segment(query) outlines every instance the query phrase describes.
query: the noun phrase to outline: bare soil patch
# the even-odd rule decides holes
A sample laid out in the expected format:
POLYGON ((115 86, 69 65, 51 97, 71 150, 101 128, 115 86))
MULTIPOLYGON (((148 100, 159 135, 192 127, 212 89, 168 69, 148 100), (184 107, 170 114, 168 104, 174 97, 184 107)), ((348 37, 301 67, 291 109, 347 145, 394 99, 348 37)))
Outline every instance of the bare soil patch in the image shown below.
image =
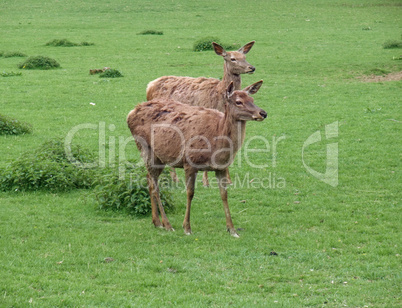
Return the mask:
POLYGON ((364 82, 380 82, 393 81, 397 81, 402 80, 402 71, 399 72, 391 73, 384 75, 366 75, 358 77, 358 79, 362 80, 364 82))

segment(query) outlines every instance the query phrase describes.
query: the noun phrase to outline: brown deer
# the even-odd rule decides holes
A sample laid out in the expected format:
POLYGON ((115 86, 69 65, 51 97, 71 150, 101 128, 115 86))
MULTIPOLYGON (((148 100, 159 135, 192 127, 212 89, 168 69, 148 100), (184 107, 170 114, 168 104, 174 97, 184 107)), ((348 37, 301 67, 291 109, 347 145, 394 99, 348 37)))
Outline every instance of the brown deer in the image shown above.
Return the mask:
POLYGON ((225 92, 225 109, 224 113, 217 110, 183 104, 177 101, 157 99, 142 103, 129 113, 127 122, 148 171, 147 177, 152 208, 152 222, 157 227, 163 227, 168 230, 173 230, 166 215, 159 196, 158 179, 166 164, 178 168, 184 168, 186 181, 187 197, 187 206, 183 226, 185 234, 191 234, 190 219, 190 210, 194 192, 196 175, 198 171, 215 171, 217 177, 226 218, 227 229, 233 237, 238 237, 231 218, 227 198, 227 168, 233 161, 244 140, 246 121, 262 121, 267 117, 267 113, 254 104, 254 99, 249 95, 257 93, 262 84, 262 80, 247 87, 243 90, 235 90, 232 81, 225 92), (159 211, 162 218, 162 223, 159 218, 159 211))
MULTIPOLYGON (((251 41, 236 51, 227 52, 224 48, 213 41, 213 47, 216 54, 224 57, 224 74, 222 80, 202 77, 196 78, 188 77, 164 76, 150 82, 147 87, 146 93, 148 101, 155 99, 172 99, 187 104, 195 106, 201 106, 216 109, 224 113, 225 92, 230 83, 233 82, 235 90, 241 90, 241 79, 240 74, 248 73, 252 74, 256 68, 248 63, 245 56, 250 50, 256 41, 251 41)), ((209 186, 207 172, 204 172, 203 180, 204 186, 209 186)), ((173 179, 178 181, 174 168, 171 173, 173 179)), ((228 173, 229 181, 230 183, 230 178, 228 173)))

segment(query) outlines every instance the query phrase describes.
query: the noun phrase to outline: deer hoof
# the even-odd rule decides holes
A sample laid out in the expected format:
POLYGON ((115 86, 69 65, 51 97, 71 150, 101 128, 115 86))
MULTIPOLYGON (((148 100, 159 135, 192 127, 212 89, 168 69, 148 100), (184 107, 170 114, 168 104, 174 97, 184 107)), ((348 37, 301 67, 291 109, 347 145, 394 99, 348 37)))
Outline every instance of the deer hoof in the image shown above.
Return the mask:
POLYGON ((240 238, 240 237, 237 232, 233 229, 228 229, 228 231, 232 237, 239 238, 240 238))

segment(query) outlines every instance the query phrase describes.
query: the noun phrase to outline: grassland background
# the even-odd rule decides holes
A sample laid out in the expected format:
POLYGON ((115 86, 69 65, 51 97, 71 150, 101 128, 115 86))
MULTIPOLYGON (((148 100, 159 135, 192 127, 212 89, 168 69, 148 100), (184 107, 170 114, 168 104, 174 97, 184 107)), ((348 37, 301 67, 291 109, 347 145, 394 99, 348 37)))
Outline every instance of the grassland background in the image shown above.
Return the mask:
MULTIPOLYGON (((259 180, 268 177, 285 180, 284 187, 235 186, 229 190, 229 202, 235 226, 242 228, 240 240, 233 239, 225 233, 224 215, 218 191, 197 186, 192 213, 193 236, 185 236, 180 229, 184 213, 185 196, 181 188, 173 191, 177 210, 168 216, 177 231, 171 234, 151 227, 151 217, 137 218, 96 211, 89 191, 80 191, 60 194, 0 192, 0 307, 52 306, 115 307, 143 306, 326 307, 401 307, 401 214, 401 81, 365 83, 355 77, 379 70, 400 72, 399 49, 382 49, 386 40, 401 40, 401 2, 388 0, 286 1, 41 1, 1 1, 0 5, 0 51, 22 51, 30 56, 45 55, 60 61, 61 69, 46 71, 22 71, 22 76, 0 78, 0 113, 34 124, 33 135, 0 137, 0 167, 4 167, 21 154, 54 137, 65 137, 72 128, 83 123, 114 125, 115 129, 106 131, 106 138, 130 137, 125 121, 127 113, 138 103, 144 101, 147 82, 163 75, 222 77, 223 60, 212 52, 195 53, 191 50, 194 42, 201 37, 213 35, 228 43, 244 44, 252 40, 257 42, 246 58, 257 68, 255 74, 242 77, 245 86, 263 78, 264 86, 255 97, 256 103, 268 112, 268 119, 261 123, 249 123, 246 137, 285 138, 278 144, 275 167, 271 153, 248 153, 255 163, 270 163, 265 169, 251 168, 241 152, 231 171, 233 176, 259 180), (335 121, 339 122, 339 146, 339 185, 333 188, 311 176, 303 166, 301 152, 304 141, 314 132, 335 121), (89 74, 89 69, 105 67, 121 70, 125 78, 104 80, 89 74), (64 38, 75 42, 92 41, 95 46, 62 48, 44 46, 47 41, 64 38), (136 34, 147 29, 163 31, 162 36, 145 36, 136 34)), ((310 147, 304 159, 321 173, 325 168, 325 141, 310 147)), ((74 141, 97 151, 99 140, 97 130, 86 130, 77 135, 74 141)), ((22 58, 0 58, 0 72, 16 72, 22 58)), ((130 158, 139 158, 132 143, 125 153, 130 158)), ((256 142, 249 145, 258 149, 262 146, 256 142)))

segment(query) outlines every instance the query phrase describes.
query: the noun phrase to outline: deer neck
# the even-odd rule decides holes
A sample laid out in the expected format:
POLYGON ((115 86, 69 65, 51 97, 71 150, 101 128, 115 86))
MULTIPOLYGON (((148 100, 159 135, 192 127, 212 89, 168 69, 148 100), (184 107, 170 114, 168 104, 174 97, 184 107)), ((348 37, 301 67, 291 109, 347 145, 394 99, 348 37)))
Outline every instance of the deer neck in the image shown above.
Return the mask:
POLYGON ((244 141, 245 137, 245 133, 246 121, 241 121, 234 119, 230 113, 229 106, 226 105, 225 115, 220 124, 222 140, 222 144, 226 144, 222 147, 229 147, 231 150, 233 155, 233 159, 237 152, 241 147, 244 141))
POLYGON ((241 88, 241 78, 239 74, 235 74, 231 72, 230 65, 229 63, 225 61, 224 68, 224 74, 221 83, 225 91, 231 82, 233 82, 235 90, 240 90, 241 88))

